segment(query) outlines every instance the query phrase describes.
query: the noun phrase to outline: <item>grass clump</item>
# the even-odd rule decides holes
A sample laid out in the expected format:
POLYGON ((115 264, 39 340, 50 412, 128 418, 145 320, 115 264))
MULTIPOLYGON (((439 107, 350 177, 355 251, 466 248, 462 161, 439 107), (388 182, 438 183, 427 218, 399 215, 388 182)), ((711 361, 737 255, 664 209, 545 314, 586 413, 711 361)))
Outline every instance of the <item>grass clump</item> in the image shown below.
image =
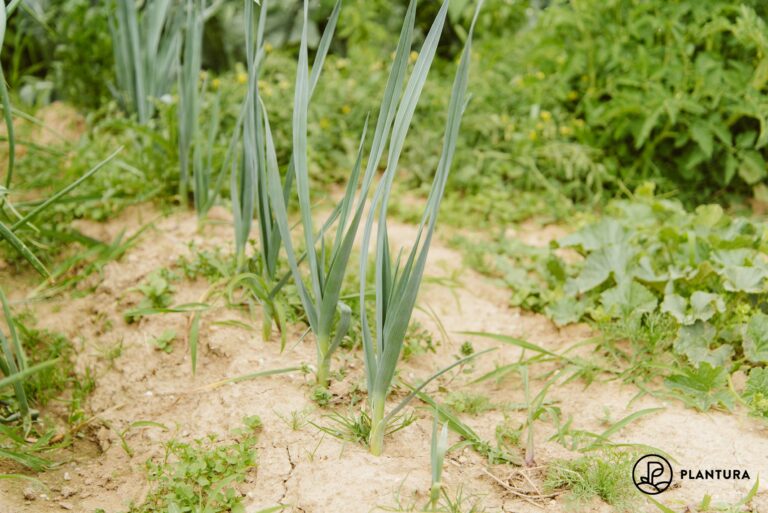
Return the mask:
POLYGON ((495 408, 488 397, 481 394, 476 394, 468 392, 452 392, 445 398, 444 403, 456 413, 466 413, 472 415, 477 415, 495 408))
POLYGON ((146 466, 151 489, 144 503, 131 507, 128 513, 205 512, 224 512, 241 513, 245 511, 242 495, 235 486, 244 481, 248 472, 257 465, 255 446, 262 426, 260 418, 254 416, 244 418, 244 427, 234 431, 236 439, 228 443, 222 443, 213 435, 188 443, 173 441, 166 443, 164 456, 158 460, 148 460, 146 466))
POLYGON ((581 504, 597 498, 605 502, 620 511, 631 511, 637 497, 636 491, 630 477, 635 459, 631 453, 616 451, 607 451, 596 454, 583 456, 573 460, 559 460, 552 462, 547 472, 545 486, 548 491, 552 491, 565 489, 569 490, 569 497, 573 502, 581 504))

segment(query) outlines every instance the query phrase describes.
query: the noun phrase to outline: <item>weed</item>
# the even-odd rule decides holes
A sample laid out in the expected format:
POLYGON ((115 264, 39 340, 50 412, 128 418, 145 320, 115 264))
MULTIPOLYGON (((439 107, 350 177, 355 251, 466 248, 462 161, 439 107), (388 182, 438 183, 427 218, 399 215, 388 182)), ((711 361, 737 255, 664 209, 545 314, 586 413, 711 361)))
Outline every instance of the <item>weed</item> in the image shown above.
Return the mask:
POLYGON ((631 479, 629 479, 635 459, 632 453, 617 451, 604 451, 599 453, 580 457, 573 460, 558 460, 551 463, 547 471, 545 488, 549 491, 564 489, 570 490, 569 498, 579 505, 588 502, 594 498, 599 498, 620 511, 632 511, 637 499, 637 494, 631 479))
POLYGON ((318 406, 323 407, 327 407, 331 402, 333 398, 333 394, 331 392, 327 387, 318 385, 313 388, 311 398, 318 406))
POLYGON ((173 300, 173 288, 170 282, 176 278, 174 274, 166 269, 162 269, 153 272, 135 289, 142 293, 143 297, 136 307, 126 312, 124 316, 128 323, 132 323, 137 321, 143 316, 139 311, 147 309, 160 309, 169 307, 173 300))
POLYGON ((190 256, 183 255, 177 259, 176 265, 187 279, 193 280, 199 278, 205 278, 209 283, 214 283, 221 279, 235 274, 235 262, 234 255, 225 255, 219 246, 209 250, 202 250, 197 248, 193 242, 188 244, 190 256))
POLYGON ((293 431, 299 431, 309 423, 310 410, 304 409, 306 410, 292 410, 287 416, 276 413, 277 416, 293 431))
POLYGON ((467 413, 471 415, 477 415, 495 408, 488 397, 481 394, 475 394, 467 392, 451 392, 444 400, 445 405, 458 413, 467 413))
POLYGON ((153 345, 159 350, 163 351, 169 355, 173 350, 173 343, 176 339, 177 335, 175 330, 171 329, 166 329, 158 336, 153 338, 150 342, 153 345))
MULTIPOLYGON (((346 414, 335 412, 326 416, 327 419, 331 421, 330 425, 322 426, 312 423, 320 430, 338 439, 360 444, 364 446, 368 446, 372 429, 372 423, 371 418, 367 412, 363 410, 358 414, 351 412, 346 414)), ((413 414, 398 416, 392 418, 386 427, 386 435, 389 435, 407 427, 417 420, 413 414)))
POLYGON ((666 386, 672 390, 675 396, 687 405, 705 412, 711 408, 724 408, 732 411, 734 407, 734 394, 727 388, 728 372, 724 367, 715 367, 704 361, 696 368, 686 368, 678 373, 674 374, 665 380, 666 386))
POLYGON ((256 417, 248 417, 243 421, 246 427, 235 432, 236 440, 227 443, 219 441, 214 435, 188 443, 170 441, 165 446, 165 453, 162 458, 148 461, 146 465, 151 488, 145 501, 140 505, 131 506, 130 513, 164 513, 170 511, 223 511, 244 512, 245 508, 241 494, 237 490, 237 484, 243 481, 250 470, 256 466, 256 454, 254 449, 261 424, 256 417))
POLYGON ((438 344, 434 339, 431 332, 423 327, 417 320, 412 320, 409 325, 403 345, 402 354, 403 361, 406 361, 413 357, 436 352, 436 348, 438 344))

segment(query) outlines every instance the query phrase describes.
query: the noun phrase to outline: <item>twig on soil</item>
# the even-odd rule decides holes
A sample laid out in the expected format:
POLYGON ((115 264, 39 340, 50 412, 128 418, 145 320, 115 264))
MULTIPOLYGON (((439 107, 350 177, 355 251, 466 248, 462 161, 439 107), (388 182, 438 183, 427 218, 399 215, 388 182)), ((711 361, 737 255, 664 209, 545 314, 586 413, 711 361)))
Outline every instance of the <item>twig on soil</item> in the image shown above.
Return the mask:
POLYGON ((520 498, 534 506, 544 510, 544 507, 535 501, 549 498, 553 498, 560 494, 556 493, 548 494, 542 494, 537 490, 536 495, 519 491, 508 484, 486 469, 480 469, 508 492, 520 498))

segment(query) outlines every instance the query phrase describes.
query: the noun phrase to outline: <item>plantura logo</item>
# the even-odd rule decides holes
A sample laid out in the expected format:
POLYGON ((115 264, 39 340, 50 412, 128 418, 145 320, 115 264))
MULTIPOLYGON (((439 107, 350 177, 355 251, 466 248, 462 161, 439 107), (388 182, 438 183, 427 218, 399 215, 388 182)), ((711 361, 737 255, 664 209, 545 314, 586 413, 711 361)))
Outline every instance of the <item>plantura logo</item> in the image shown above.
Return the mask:
MULTIPOLYGON (((633 466, 632 475, 633 481, 637 489, 648 495, 656 495, 665 491, 671 486, 674 475, 672 467, 667 459, 657 454, 650 454, 641 457, 633 466)), ((680 481, 693 480, 750 480, 751 477, 747 469, 681 469, 679 477, 680 481)))
POLYGON ((662 493, 670 487, 673 477, 673 470, 668 460, 660 455, 654 454, 650 454, 642 457, 636 462, 633 468, 633 481, 636 487, 643 493, 649 495, 656 495, 662 493))

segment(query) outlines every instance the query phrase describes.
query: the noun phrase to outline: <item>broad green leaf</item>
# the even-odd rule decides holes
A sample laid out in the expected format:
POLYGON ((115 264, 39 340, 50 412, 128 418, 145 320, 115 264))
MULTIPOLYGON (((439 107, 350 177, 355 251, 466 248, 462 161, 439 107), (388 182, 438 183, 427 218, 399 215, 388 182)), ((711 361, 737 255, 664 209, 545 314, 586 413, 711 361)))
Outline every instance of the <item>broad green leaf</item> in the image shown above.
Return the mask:
POLYGON ((627 280, 620 283, 616 286, 603 292, 600 297, 601 303, 606 312, 613 317, 623 317, 636 316, 645 313, 649 313, 655 310, 658 302, 654 294, 642 285, 634 281, 627 280))
POLYGON ((691 125, 690 132, 691 137, 699 146, 706 157, 709 158, 712 156, 713 148, 713 133, 710 127, 704 121, 696 121, 691 125))
POLYGON ((546 315, 558 326, 562 326, 573 323, 578 322, 586 312, 586 307, 584 304, 573 297, 569 296, 560 299, 549 305, 545 308, 546 315))
POLYGON ((727 364, 733 351, 732 347, 726 344, 721 345, 713 350, 709 349, 716 340, 717 333, 714 327, 707 322, 698 321, 690 326, 683 326, 678 330, 678 334, 673 346, 676 353, 685 355, 692 364, 697 365, 705 362, 715 367, 722 366, 727 364))
POLYGON ((727 388, 728 372, 724 367, 714 367, 705 361, 696 368, 686 368, 679 374, 673 375, 665 380, 666 386, 672 390, 683 394, 682 400, 701 411, 706 411, 714 407, 722 406, 732 411, 734 405, 733 397, 727 388))
POLYGON ((751 368, 747 381, 744 393, 745 397, 752 397, 758 394, 762 394, 763 397, 768 398, 768 368, 762 367, 756 367, 752 369, 751 368))
POLYGON ((665 295, 664 299, 661 306, 661 311, 670 314, 681 324, 686 325, 690 325, 698 321, 706 321, 710 319, 717 313, 721 313, 725 311, 725 302, 719 295, 700 291, 695 291, 688 300, 677 294, 672 293, 665 295))
POLYGON ((744 353, 748 360, 755 363, 768 363, 768 315, 758 312, 752 316, 746 326, 743 343, 744 349, 744 353))
POLYGON ((633 257, 634 249, 624 244, 616 244, 605 246, 589 254, 578 277, 566 283, 566 293, 584 293, 603 284, 611 275, 618 284, 628 278, 628 266, 633 257))
POLYGON ((607 218, 584 228, 557 241, 561 247, 579 246, 586 251, 594 251, 604 247, 617 244, 621 245, 627 243, 629 235, 620 223, 616 220, 612 218, 607 218))
POLYGON ((765 291, 764 283, 765 279, 768 275, 768 271, 762 268, 742 266, 734 266, 732 267, 727 267, 720 273, 725 279, 723 286, 726 290, 734 292, 761 293, 765 291))
POLYGON ((762 156, 758 151, 752 150, 747 150, 742 152, 742 158, 738 168, 738 174, 748 185, 753 185, 763 180, 768 174, 766 163, 762 156))
POLYGON ((724 212, 722 207, 717 204, 711 204, 707 205, 701 205, 696 208, 695 215, 696 213, 695 220, 696 226, 703 226, 707 228, 712 228, 723 218, 724 212))

